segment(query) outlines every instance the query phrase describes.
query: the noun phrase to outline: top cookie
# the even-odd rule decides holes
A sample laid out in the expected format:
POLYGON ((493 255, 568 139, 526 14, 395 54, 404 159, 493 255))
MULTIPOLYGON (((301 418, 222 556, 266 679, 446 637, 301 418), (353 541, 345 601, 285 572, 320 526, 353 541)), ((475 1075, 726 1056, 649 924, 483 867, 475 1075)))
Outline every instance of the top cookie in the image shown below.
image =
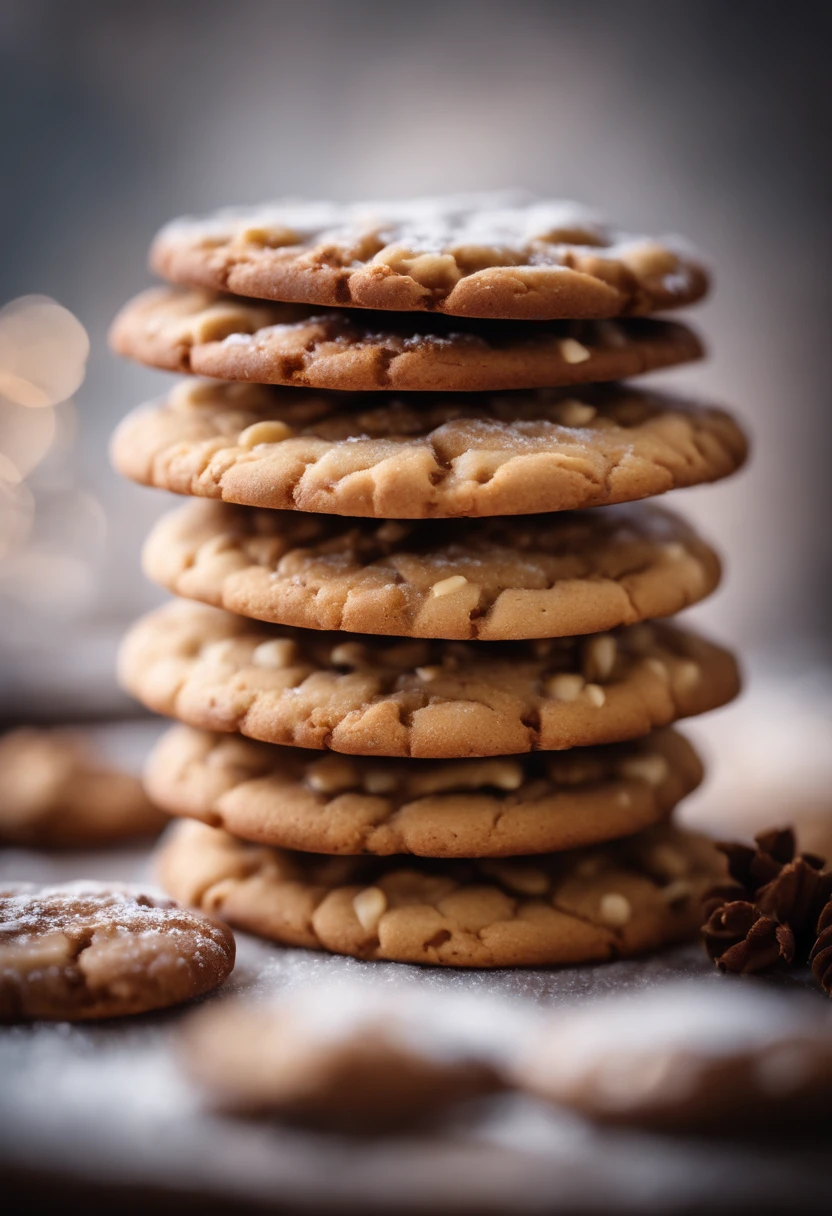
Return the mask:
POLYGON ((358 392, 403 391, 487 391, 558 386, 618 379, 692 360, 702 356, 700 340, 686 326, 658 320, 520 322, 502 321, 471 322, 443 317, 315 309, 301 305, 267 303, 200 290, 157 288, 145 291, 126 304, 113 322, 109 341, 117 353, 169 371, 188 371, 222 379, 358 392))
POLYGON ((276 300, 403 311, 430 310, 457 316, 535 320, 563 318, 598 318, 647 313, 691 303, 705 295, 709 277, 701 262, 676 239, 628 235, 572 202, 539 200, 522 194, 494 194, 389 202, 342 204, 287 201, 173 221, 156 236, 151 253, 151 267, 170 281, 276 300))

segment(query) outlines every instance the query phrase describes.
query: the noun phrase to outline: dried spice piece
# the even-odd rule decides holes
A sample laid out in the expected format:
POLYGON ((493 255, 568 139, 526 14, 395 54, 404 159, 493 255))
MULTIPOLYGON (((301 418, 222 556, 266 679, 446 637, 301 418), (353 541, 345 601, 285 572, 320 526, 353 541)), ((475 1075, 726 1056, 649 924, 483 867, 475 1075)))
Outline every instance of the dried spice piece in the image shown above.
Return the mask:
POLYGON ((810 952, 809 959, 814 977, 827 994, 832 996, 832 899, 829 899, 821 913, 817 925, 817 938, 810 952))
POLYGON ((770 882, 756 892, 755 901, 761 911, 782 922, 788 923, 797 938, 803 938, 814 931, 820 913, 832 894, 832 873, 824 872, 822 860, 808 854, 799 856, 784 866, 770 882))
POLYGON ((772 966, 780 960, 789 963, 793 960, 795 949, 794 936, 788 924, 782 924, 772 917, 763 914, 758 907, 748 901, 736 900, 724 904, 713 911, 703 928, 703 934, 707 951, 720 970, 740 974, 754 973, 772 966))

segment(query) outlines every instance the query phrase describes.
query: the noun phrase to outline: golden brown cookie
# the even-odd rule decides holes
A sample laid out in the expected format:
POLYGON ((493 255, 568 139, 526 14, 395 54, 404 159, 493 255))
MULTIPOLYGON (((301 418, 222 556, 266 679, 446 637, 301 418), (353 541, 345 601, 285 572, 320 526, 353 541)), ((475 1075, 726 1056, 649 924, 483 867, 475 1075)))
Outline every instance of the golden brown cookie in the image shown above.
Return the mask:
POLYGON ((184 1002, 218 987, 232 971, 235 958, 235 940, 227 926, 183 908, 169 900, 124 887, 79 882, 60 885, 13 884, 0 888, 0 1022, 43 1019, 76 1020, 108 1018, 142 1013, 184 1002))
POLYGON ((445 1000, 438 1009, 434 994, 413 986, 377 989, 340 984, 301 990, 277 1002, 227 1001, 200 1010, 187 1020, 180 1041, 180 1056, 189 1075, 203 1090, 212 1106, 236 1113, 277 1115, 286 1119, 345 1132, 385 1131, 445 1113, 451 1107, 504 1088, 499 1071, 471 1028, 471 1007, 466 1001, 458 1013, 445 1000))
POLYGON ((270 304, 208 292, 156 287, 140 294, 122 309, 111 328, 110 341, 117 353, 163 369, 259 383, 347 391, 490 391, 566 385, 618 379, 696 359, 703 354, 700 340, 685 325, 651 320, 560 322, 473 322, 437 316, 314 310, 302 305, 270 304))
POLYGON ((430 857, 503 857, 570 849, 634 833, 666 817, 678 801, 700 784, 702 763, 686 739, 667 729, 629 743, 551 753, 440 762, 328 756, 175 726, 160 740, 149 760, 145 776, 148 791, 169 813, 198 819, 251 841, 290 849, 331 854, 412 854, 430 857))
POLYGON ((196 822, 181 822, 165 838, 157 861, 161 882, 177 899, 223 917, 235 926, 288 945, 325 949, 362 958, 465 967, 528 966, 598 961, 641 953, 697 934, 701 921, 701 895, 724 871, 724 861, 709 841, 664 824, 624 840, 581 850, 526 859, 467 861, 330 857, 290 852, 245 843, 222 831, 196 822))
POLYGON ((196 500, 161 519, 144 546, 144 568, 149 577, 176 594, 262 621, 318 629, 337 629, 415 637, 494 640, 552 637, 596 632, 678 612, 715 590, 721 572, 718 557, 680 517, 651 506, 623 506, 518 519, 413 522, 349 520, 339 517, 262 510, 196 500))
POLYGON ((168 817, 150 802, 137 777, 99 763, 91 755, 80 732, 21 728, 0 736, 0 844, 48 848, 85 848, 159 833, 168 817))
POLYGON ((187 381, 175 388, 166 401, 131 414, 116 431, 111 452, 116 468, 128 478, 175 492, 260 507, 393 519, 528 514, 631 501, 726 477, 742 465, 748 446, 740 428, 725 412, 627 386, 598 386, 581 390, 580 397, 548 390, 489 396, 352 396, 250 385, 187 381))
POLYGON ((151 267, 171 281, 216 288, 270 299, 398 310, 434 310, 460 316, 530 319, 614 316, 625 313, 644 313, 691 303, 706 292, 709 278, 700 260, 677 239, 634 236, 617 229, 574 203, 519 194, 497 194, 350 204, 286 201, 173 221, 157 235, 151 253, 151 267))
POLYGON ((730 700, 738 690, 737 666, 728 652, 695 635, 667 625, 636 625, 611 634, 533 642, 481 643, 391 639, 263 625, 208 607, 176 600, 139 621, 124 640, 120 660, 121 682, 147 707, 203 729, 240 732, 262 741, 365 755, 452 758, 509 754, 622 741, 683 717, 707 711, 730 700))
POLYGON ((542 1032, 530 1038, 515 1067, 515 1082, 532 1093, 601 1121, 665 1130, 740 1134, 766 1123, 828 1117, 832 1095, 832 1022, 826 1009, 797 1003, 759 987, 750 989, 737 984, 701 986, 687 983, 623 998, 619 995, 576 1010, 550 1013, 542 1032))

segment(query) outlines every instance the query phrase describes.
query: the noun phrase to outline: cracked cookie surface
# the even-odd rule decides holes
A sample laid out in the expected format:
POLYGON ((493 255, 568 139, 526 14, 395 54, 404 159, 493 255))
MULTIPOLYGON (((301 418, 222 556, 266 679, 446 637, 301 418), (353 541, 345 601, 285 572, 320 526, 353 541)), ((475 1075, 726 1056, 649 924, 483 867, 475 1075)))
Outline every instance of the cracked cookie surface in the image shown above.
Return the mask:
POLYGON ((0 1021, 101 1019, 142 1013, 180 1003, 217 988, 234 967, 235 943, 229 928, 164 898, 129 888, 109 888, 96 883, 80 882, 57 885, 7 884, 0 889, 0 1021))
POLYGON ((529 514, 632 501, 726 477, 742 466, 748 447, 741 429, 726 412, 628 386, 597 386, 581 389, 580 397, 553 390, 494 395, 340 395, 254 385, 184 381, 165 400, 130 414, 114 433, 112 459, 119 472, 136 481, 178 493, 248 505, 320 513, 394 519, 529 514))
POLYGON ((666 817, 678 801, 700 784, 703 767, 686 739, 667 729, 630 743, 565 752, 441 762, 349 758, 330 754, 321 758, 309 752, 176 726, 159 741, 148 762, 144 779, 153 797, 172 814, 197 819, 250 841, 296 850, 343 855, 408 853, 429 857, 502 857, 564 850, 632 834, 666 817))
POLYGON ((327 516, 254 509, 197 500, 162 518, 144 546, 144 573, 171 592, 262 621, 318 629, 338 629, 413 637, 493 640, 552 637, 596 632, 678 612, 708 595, 718 584, 720 569, 717 556, 681 518, 653 506, 625 506, 540 516, 520 522, 517 518, 435 522, 359 521, 327 516))
POLYGON ((528 966, 598 961, 638 954, 696 935, 701 924, 701 895, 725 870, 724 860, 710 842, 668 825, 659 825, 620 842, 530 859, 470 861, 326 857, 247 844, 218 829, 190 821, 175 825, 157 856, 161 882, 177 899, 223 917, 235 926, 288 945, 323 949, 360 958, 463 967, 528 966))
POLYGON ((173 282, 221 289, 267 299, 392 310, 428 310, 473 317, 532 319, 611 316, 655 311, 694 302, 706 293, 709 277, 700 259, 676 238, 636 236, 621 231, 574 203, 515 194, 499 194, 348 204, 285 201, 172 221, 156 236, 151 253, 151 267, 173 282))
POLYGON ((79 732, 21 728, 0 736, 0 844, 44 848, 83 848, 157 834, 167 821, 167 816, 150 802, 136 776, 102 764, 89 753, 79 732))
POLYGON ((589 637, 502 643, 428 641, 312 631, 257 623, 208 606, 176 601, 140 620, 127 635, 119 657, 122 685, 149 708, 201 729, 238 732, 263 741, 363 755, 457 758, 552 750, 626 740, 683 717, 704 712, 730 700, 738 690, 738 670, 730 653, 700 637, 668 625, 643 624, 589 637))
POLYGON ((298 305, 270 304, 207 292, 154 287, 127 303, 113 323, 109 340, 117 353, 163 369, 258 383, 353 391, 488 391, 569 385, 618 379, 694 360, 703 354, 701 342, 689 328, 672 322, 651 320, 562 322, 468 322, 439 317, 421 318, 412 314, 356 313, 341 309, 323 313, 298 305))

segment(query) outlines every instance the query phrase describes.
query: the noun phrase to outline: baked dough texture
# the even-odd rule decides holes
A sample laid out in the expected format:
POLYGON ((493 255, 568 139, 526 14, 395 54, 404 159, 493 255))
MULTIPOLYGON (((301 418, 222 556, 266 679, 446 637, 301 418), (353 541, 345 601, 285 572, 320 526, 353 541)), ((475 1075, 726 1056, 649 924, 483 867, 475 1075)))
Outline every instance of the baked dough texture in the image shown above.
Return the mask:
POLYGON ((592 633, 675 613, 713 592, 721 575, 718 557, 681 518, 651 505, 623 506, 529 518, 416 522, 348 520, 338 517, 254 509, 196 500, 162 518, 144 548, 144 573, 173 593, 263 621, 315 629, 341 629, 400 636, 490 641, 592 633))
POLYGON ((138 1014, 184 1002, 218 987, 234 969, 235 941, 228 927, 202 914, 178 907, 170 900, 130 888, 79 882, 59 885, 7 884, 0 889, 0 1021, 26 1021, 38 1019, 87 1020, 138 1014))
POLYGON ((724 861, 711 842, 663 824, 628 839, 587 849, 526 859, 469 861, 329 857, 271 849, 242 842, 224 831, 185 820, 170 831, 157 858, 161 883, 179 900, 223 917, 235 926, 286 945, 326 950, 359 958, 462 967, 533 966, 599 961, 638 954, 696 934, 701 924, 701 895, 724 871, 724 861))
POLYGON ((391 519, 471 517, 541 513, 632 501, 727 477, 744 463, 748 444, 738 424, 725 411, 629 386, 595 386, 581 390, 580 396, 549 390, 493 395, 348 395, 192 380, 175 387, 166 400, 130 414, 115 432, 111 455, 117 470, 134 481, 183 494, 260 507, 391 519))
POLYGON ((116 353, 165 370, 188 372, 230 380, 346 391, 487 391, 560 386, 619 379, 695 360, 704 352, 698 337, 683 324, 655 320, 542 322, 460 321, 438 316, 426 318, 411 314, 359 313, 336 309, 323 312, 298 305, 270 304, 202 291, 153 287, 126 304, 111 327, 110 342, 116 353))
POLYGON ((214 734, 178 725, 161 738, 149 760, 144 778, 155 800, 176 816, 191 817, 250 841, 289 849, 337 855, 406 853, 430 857, 505 857, 570 849, 631 834, 667 817, 677 802, 700 783, 703 767, 685 738, 667 729, 629 743, 564 752, 436 762, 329 755, 253 742, 235 735, 214 734))
POLYGON ((669 625, 636 625, 614 633, 536 642, 491 643, 430 641, 318 632, 259 624, 207 606, 175 601, 141 619, 128 634, 120 653, 122 685, 150 709, 207 730, 235 731, 263 741, 363 755, 459 758, 551 750, 624 740, 726 703, 739 691, 736 663, 728 652, 698 636, 669 625))
POLYGON ((151 253, 152 268, 171 281, 266 298, 328 305, 400 310, 430 310, 471 317, 506 317, 526 320, 644 313, 693 303, 708 291, 708 274, 700 258, 677 238, 634 236, 602 220, 577 204, 560 200, 542 200, 519 192, 346 205, 285 200, 262 206, 221 211, 200 219, 184 218, 166 225, 155 239, 151 253))

